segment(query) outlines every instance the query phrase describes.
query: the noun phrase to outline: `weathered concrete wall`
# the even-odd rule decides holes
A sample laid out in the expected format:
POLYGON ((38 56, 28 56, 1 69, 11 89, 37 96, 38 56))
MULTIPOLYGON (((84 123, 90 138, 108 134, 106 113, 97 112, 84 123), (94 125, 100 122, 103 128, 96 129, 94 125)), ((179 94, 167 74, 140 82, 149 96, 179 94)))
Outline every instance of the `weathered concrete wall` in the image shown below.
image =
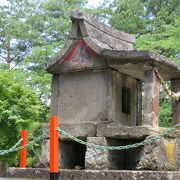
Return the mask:
POLYGON ((107 117, 107 104, 108 99, 107 88, 107 71, 97 71, 95 72, 91 71, 89 72, 81 72, 62 74, 59 77, 59 83, 53 84, 55 86, 59 86, 59 88, 55 87, 52 95, 52 100, 55 100, 55 102, 52 102, 52 106, 51 113, 56 114, 60 117, 62 123, 64 122, 69 123, 88 122, 92 122, 96 124, 99 121, 104 121, 107 117), (56 100, 58 100, 58 104, 57 106, 56 100), (57 108, 58 105, 58 110, 57 108))
POLYGON ((137 84, 137 80, 124 75, 118 72, 114 71, 112 73, 113 78, 112 83, 112 89, 113 113, 113 117, 112 119, 123 125, 130 126, 136 126, 136 108, 137 84), (122 89, 123 87, 130 88, 130 114, 123 113, 122 110, 122 89))

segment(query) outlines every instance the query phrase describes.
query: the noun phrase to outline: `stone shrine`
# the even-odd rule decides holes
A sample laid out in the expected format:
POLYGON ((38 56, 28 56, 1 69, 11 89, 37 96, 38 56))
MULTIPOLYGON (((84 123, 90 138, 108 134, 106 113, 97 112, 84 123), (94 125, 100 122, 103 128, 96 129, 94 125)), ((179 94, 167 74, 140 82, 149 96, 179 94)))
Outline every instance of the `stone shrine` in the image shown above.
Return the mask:
MULTIPOLYGON (((59 116, 60 120, 60 127, 74 136, 85 141, 101 145, 127 145, 142 141, 152 136, 163 132, 163 128, 158 127, 159 89, 159 79, 156 73, 157 71, 165 81, 171 81, 171 88, 172 92, 176 92, 180 91, 180 65, 156 53, 145 51, 138 51, 133 48, 135 40, 133 36, 124 32, 119 31, 99 22, 94 17, 77 10, 71 13, 72 27, 70 37, 65 47, 57 57, 47 63, 46 70, 53 75, 52 80, 51 116, 59 116)), ((98 150, 81 145, 64 136, 60 137, 60 167, 66 169, 91 169, 106 170, 110 169, 119 170, 178 170, 180 167, 180 132, 178 130, 151 144, 129 150, 117 151, 98 150)), ((49 138, 44 141, 39 166, 49 167, 49 156, 49 138)), ((172 120, 174 125, 180 122, 180 100, 173 98, 172 109, 172 120)), ((49 124, 44 125, 44 131, 49 131, 49 124)))

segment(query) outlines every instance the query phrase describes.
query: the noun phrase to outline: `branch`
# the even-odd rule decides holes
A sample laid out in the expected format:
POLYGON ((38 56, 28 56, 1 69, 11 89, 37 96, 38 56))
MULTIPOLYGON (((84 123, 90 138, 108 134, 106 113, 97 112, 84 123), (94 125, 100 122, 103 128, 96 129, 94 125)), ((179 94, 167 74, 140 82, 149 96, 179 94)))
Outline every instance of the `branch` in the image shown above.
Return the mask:
MULTIPOLYGON (((28 53, 26 52, 23 56, 20 61, 19 61, 9 70, 13 70, 19 63, 21 63, 24 58, 28 53)), ((17 57, 17 56, 16 55, 16 57, 17 57)), ((15 58, 15 57, 14 56, 14 58, 15 58)))
POLYGON ((0 37, 0 41, 3 43, 5 40, 6 39, 2 37, 1 39, 0 37))
POLYGON ((7 61, 7 60, 4 56, 0 55, 0 57, 7 61))
POLYGON ((169 10, 168 16, 170 16, 173 11, 175 11, 176 8, 179 2, 177 1, 179 0, 175 1, 174 5, 170 11, 169 10))
POLYGON ((11 57, 11 63, 18 55, 19 54, 15 55, 12 59, 11 57))

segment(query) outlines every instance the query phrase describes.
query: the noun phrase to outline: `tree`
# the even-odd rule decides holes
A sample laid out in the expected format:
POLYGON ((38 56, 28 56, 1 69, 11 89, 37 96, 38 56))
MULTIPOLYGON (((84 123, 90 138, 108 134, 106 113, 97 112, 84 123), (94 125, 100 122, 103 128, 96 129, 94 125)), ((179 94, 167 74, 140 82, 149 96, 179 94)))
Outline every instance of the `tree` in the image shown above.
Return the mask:
POLYGON ((139 37, 137 40, 136 45, 137 49, 145 50, 149 49, 150 50, 155 51, 179 62, 180 60, 180 30, 179 32, 180 26, 180 17, 176 18, 175 18, 174 22, 170 23, 171 24, 166 24, 162 26, 158 30, 158 28, 153 31, 153 33, 150 33, 139 36, 139 37))
POLYGON ((110 9, 111 16, 110 17, 110 23, 114 28, 119 29, 132 34, 141 34, 145 32, 146 31, 146 27, 148 20, 147 18, 146 20, 146 11, 148 11, 144 8, 146 3, 141 0, 115 0, 111 6, 110 9))
POLYGON ((180 0, 146 0, 148 1, 142 0, 115 0, 110 8, 109 14, 111 15, 109 21, 112 26, 116 28, 136 35, 137 39, 136 48, 138 49, 151 50, 175 59, 179 59, 179 43, 180 37, 179 33, 180 15, 180 0))
MULTIPOLYGON (((22 129, 31 129, 29 132, 29 136, 32 137, 35 130, 36 130, 38 122, 40 122, 41 108, 41 104, 36 95, 35 92, 28 87, 21 81, 20 80, 18 76, 14 74, 14 72, 0 70, 0 134, 1 132, 0 141, 0 149, 8 149, 14 145, 20 138, 19 136, 21 128, 22 129)), ((5 156, 0 156, 0 159, 6 160, 6 162, 15 164, 17 165, 18 164, 17 159, 17 153, 12 153, 5 156)))
POLYGON ((0 58, 2 62, 8 63, 10 69, 11 68, 15 66, 25 58, 30 52, 32 47, 38 43, 42 41, 40 34, 37 30, 33 28, 32 24, 30 24, 28 19, 29 19, 35 14, 37 7, 36 9, 35 3, 32 2, 27 0, 9 0, 9 5, 4 5, 0 6, 0 17, 1 15, 0 24, 0 58))

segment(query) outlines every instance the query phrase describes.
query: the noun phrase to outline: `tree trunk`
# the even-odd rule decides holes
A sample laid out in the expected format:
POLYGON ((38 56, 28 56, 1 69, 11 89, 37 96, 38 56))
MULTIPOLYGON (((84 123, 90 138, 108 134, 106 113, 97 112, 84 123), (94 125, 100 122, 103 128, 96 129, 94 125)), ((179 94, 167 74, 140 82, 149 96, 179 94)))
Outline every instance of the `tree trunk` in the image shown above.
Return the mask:
POLYGON ((6 171, 5 162, 2 160, 0 160, 0 177, 3 177, 4 176, 6 171))

